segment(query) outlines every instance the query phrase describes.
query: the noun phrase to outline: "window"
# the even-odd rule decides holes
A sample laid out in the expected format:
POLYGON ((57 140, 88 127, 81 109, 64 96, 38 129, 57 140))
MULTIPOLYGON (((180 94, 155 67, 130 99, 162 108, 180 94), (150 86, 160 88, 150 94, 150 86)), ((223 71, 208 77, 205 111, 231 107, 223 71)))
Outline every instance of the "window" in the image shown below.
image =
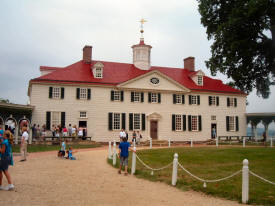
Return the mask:
POLYGON ((134 102, 140 102, 141 97, 140 99, 141 96, 141 93, 139 92, 134 92, 134 102))
POLYGON ((142 114, 134 114, 133 125, 133 129, 136 130, 140 130, 141 129, 140 124, 141 126, 141 120, 140 115, 142 114))
POLYGON ((191 99, 191 104, 197 104, 197 96, 193 96, 192 94, 191 99))
POLYGON ((229 106, 232 106, 233 108, 234 104, 234 98, 229 98, 229 106))
POLYGON ((175 130, 178 131, 182 131, 182 115, 175 115, 175 130))
POLYGON ((191 127, 192 131, 198 131, 198 116, 191 116, 191 127))
POLYGON ((200 105, 200 96, 198 95, 189 95, 189 104, 192 105, 192 104, 196 105, 200 105))
POLYGON ((217 96, 209 96, 209 105, 218 106, 219 106, 219 97, 217 96))
POLYGON ((227 106, 230 107, 237 107, 237 98, 233 98, 229 97, 227 99, 227 106))
POLYGON ((52 93, 52 97, 56 99, 59 99, 60 97, 60 88, 53 87, 52 93))
POLYGON ((200 75, 196 78, 198 78, 198 85, 203 85, 203 79, 201 75, 200 75))
POLYGON ((103 77, 102 72, 102 68, 98 67, 95 69, 95 77, 98 78, 102 78, 103 77))
POLYGON ((233 116, 229 116, 229 131, 235 131, 235 117, 233 116))
POLYGON ((85 88, 80 88, 80 99, 87 99, 87 89, 85 88))
POLYGON ((119 113, 114 113, 113 118, 114 118, 113 122, 114 122, 113 128, 118 130, 121 129, 121 114, 119 113))
POLYGON ((87 113, 85 111, 81 111, 80 114, 80 118, 87 118, 87 113))
POLYGON ((151 102, 153 103, 157 103, 158 101, 158 94, 156 93, 151 93, 151 102))
POLYGON ((211 120, 214 121, 216 120, 216 116, 211 116, 211 120))
POLYGON ((160 82, 158 78, 154 77, 150 79, 150 82, 155 85, 159 84, 159 82, 160 82))
POLYGON ((51 117, 52 115, 51 124, 56 126, 61 124, 61 113, 59 112, 52 112, 52 113, 51 117))
POLYGON ((120 101, 120 91, 114 91, 114 100, 116 101, 120 101))
POLYGON ((182 104, 182 95, 177 94, 176 97, 176 103, 178 104, 182 104))

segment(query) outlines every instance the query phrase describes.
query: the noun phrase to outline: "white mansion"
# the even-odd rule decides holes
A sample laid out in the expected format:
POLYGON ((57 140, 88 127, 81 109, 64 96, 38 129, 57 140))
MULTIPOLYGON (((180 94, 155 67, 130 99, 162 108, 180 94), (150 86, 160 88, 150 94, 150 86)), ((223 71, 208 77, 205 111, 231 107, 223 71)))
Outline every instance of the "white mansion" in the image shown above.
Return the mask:
POLYGON ((221 81, 206 76, 201 70, 195 71, 194 57, 184 58, 184 68, 171 68, 155 66, 151 66, 150 59, 151 46, 144 43, 144 39, 142 37, 139 44, 132 46, 133 52, 133 64, 101 61, 92 59, 92 46, 83 47, 83 59, 69 66, 62 68, 40 66, 41 76, 37 78, 30 80, 28 94, 30 98, 30 104, 34 106, 32 122, 41 125, 45 124, 48 130, 53 125, 60 124, 65 127, 70 124, 87 128, 87 136, 91 136, 94 141, 108 141, 118 138, 119 132, 122 128, 127 129, 131 138, 132 130, 140 130, 145 140, 150 137, 154 139, 163 140, 170 138, 175 141, 183 141, 193 139, 194 141, 211 139, 211 129, 215 126, 218 136, 239 136, 246 135, 246 94, 225 84, 221 81))

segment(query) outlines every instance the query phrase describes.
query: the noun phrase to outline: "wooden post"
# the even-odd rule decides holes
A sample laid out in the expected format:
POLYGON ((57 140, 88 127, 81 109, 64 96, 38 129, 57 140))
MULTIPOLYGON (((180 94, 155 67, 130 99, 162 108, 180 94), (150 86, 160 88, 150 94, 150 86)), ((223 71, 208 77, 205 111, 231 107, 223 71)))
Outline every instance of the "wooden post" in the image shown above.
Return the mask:
POLYGON ((112 154, 111 141, 109 141, 109 146, 108 155, 108 159, 112 159, 112 154))
POLYGON ((113 148, 113 165, 116 165, 116 158, 117 160, 116 155, 117 155, 116 152, 116 142, 114 139, 113 148))
POLYGON ((171 138, 169 138, 168 143, 168 147, 171 147, 171 138))
POLYGON ((216 147, 218 147, 219 146, 218 141, 218 137, 216 135, 216 147))
POLYGON ((174 155, 173 165, 172 178, 172 185, 175 186, 177 181, 177 175, 178 161, 178 155, 176 152, 174 155))
POLYGON ((243 137, 243 147, 245 147, 246 139, 247 138, 243 137))
POLYGON ((270 137, 270 147, 273 147, 273 139, 274 138, 270 137))
POLYGON ((190 147, 193 147, 193 141, 191 137, 190 142, 190 147))
POLYGON ((249 166, 248 168, 249 161, 246 159, 243 160, 242 177, 242 203, 247 203, 249 199, 249 166))
POLYGON ((132 157, 132 161, 131 174, 133 175, 135 173, 136 167, 136 147, 134 147, 133 150, 132 157))

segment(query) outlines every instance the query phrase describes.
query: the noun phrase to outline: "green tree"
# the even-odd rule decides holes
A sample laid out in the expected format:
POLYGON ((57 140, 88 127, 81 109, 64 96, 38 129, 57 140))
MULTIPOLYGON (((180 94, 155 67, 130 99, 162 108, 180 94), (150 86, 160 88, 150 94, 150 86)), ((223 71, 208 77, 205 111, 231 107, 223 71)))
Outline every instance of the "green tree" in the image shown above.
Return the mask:
POLYGON ((0 98, 0 102, 5 103, 10 103, 10 101, 8 99, 0 98))
POLYGON ((212 39, 211 51, 212 55, 210 59, 206 61, 206 65, 211 71, 211 75, 216 75, 218 71, 226 75, 233 80, 234 86, 249 94, 256 87, 257 95, 268 99, 270 92, 270 86, 275 84, 275 0, 197 0, 199 4, 199 11, 201 15, 201 22, 207 30, 208 40, 212 39))

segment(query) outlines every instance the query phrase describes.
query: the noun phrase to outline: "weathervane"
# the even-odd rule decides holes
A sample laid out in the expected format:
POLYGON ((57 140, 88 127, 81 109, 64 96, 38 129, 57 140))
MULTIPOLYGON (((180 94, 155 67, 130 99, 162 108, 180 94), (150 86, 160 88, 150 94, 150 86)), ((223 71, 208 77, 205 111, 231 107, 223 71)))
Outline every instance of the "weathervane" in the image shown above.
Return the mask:
POLYGON ((143 32, 144 34, 143 25, 144 23, 148 21, 142 18, 139 22, 141 23, 140 27, 141 31, 140 29, 141 37, 142 39, 143 37, 143 32))

